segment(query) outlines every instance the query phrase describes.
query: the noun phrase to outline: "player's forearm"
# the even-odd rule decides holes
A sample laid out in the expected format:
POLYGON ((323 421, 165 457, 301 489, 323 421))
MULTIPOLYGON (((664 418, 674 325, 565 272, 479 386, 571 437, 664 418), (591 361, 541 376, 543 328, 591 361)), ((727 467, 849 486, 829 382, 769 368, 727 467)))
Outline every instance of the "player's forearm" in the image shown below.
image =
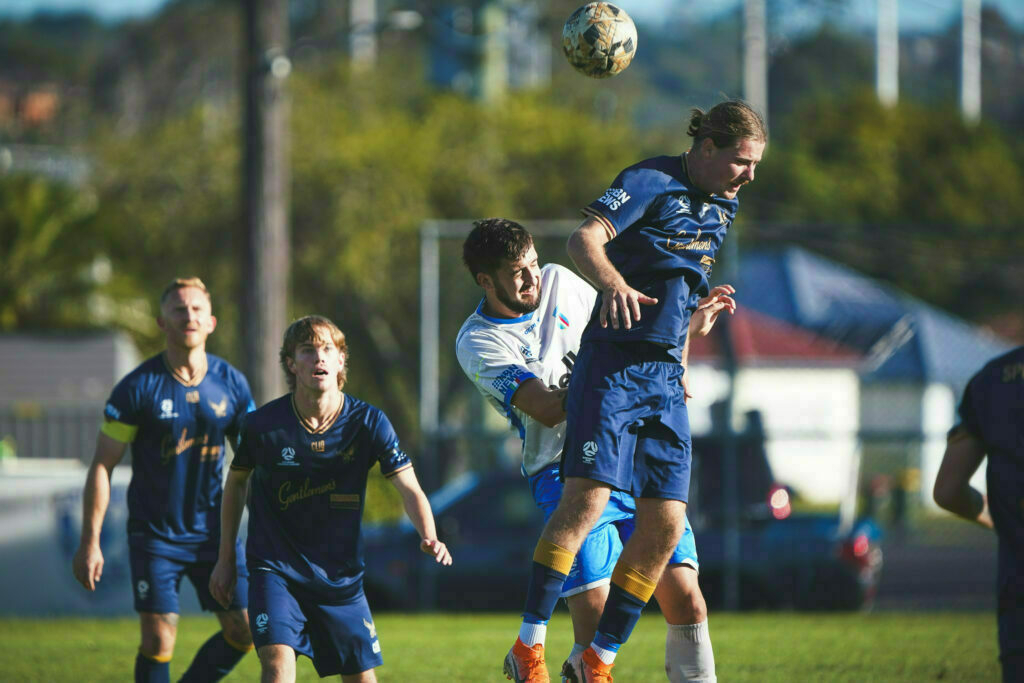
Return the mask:
POLYGON ((988 508, 986 496, 966 482, 956 487, 936 488, 934 497, 937 504, 941 507, 963 518, 991 528, 992 523, 988 508))
POLYGON ((402 492, 403 506, 408 517, 422 539, 436 539, 437 535, 434 520, 429 502, 422 490, 416 491, 409 490, 402 492))
POLYGON ((111 472, 101 462, 93 462, 89 470, 83 493, 83 517, 80 541, 82 545, 99 545, 102 524, 109 504, 111 472))
POLYGON ((624 278, 607 257, 604 246, 611 239, 605 227, 593 218, 585 222, 570 235, 567 245, 568 254, 581 274, 599 289, 620 288, 627 285, 624 278))

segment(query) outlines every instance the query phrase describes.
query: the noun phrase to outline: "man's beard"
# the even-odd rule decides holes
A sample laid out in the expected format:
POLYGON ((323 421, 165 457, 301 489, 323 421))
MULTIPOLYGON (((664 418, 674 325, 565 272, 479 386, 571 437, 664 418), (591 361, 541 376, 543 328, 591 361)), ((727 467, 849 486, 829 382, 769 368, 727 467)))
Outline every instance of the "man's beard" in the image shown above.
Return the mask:
POLYGON ((540 290, 538 285, 535 299, 531 302, 525 302, 517 299, 510 295, 503 289, 496 289, 495 292, 499 301, 509 309, 521 315, 531 313, 539 307, 540 301, 540 290))

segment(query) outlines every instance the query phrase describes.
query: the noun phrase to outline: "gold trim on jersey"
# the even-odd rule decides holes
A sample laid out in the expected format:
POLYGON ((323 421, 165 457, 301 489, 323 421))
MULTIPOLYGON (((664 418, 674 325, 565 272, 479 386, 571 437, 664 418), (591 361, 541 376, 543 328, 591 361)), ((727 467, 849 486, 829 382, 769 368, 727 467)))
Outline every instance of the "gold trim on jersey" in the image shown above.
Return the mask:
POLYGON ((319 434, 324 433, 331 428, 339 416, 345 404, 345 399, 344 394, 336 412, 317 427, 313 427, 310 421, 303 417, 298 410, 295 401, 295 394, 291 393, 290 402, 293 413, 298 420, 301 426, 310 434, 319 434))
POLYGON ((166 351, 161 353, 161 359, 165 368, 177 382, 187 387, 191 387, 198 386, 203 380, 208 370, 208 364, 205 353, 203 357, 204 361, 203 367, 191 378, 186 378, 176 369, 171 366, 168 360, 166 351))
POLYGON ((108 419, 101 427, 100 431, 104 434, 117 441, 125 444, 133 442, 139 428, 135 426, 108 419))
POLYGON ((385 479, 389 479, 395 476, 399 473, 403 471, 412 467, 412 463, 409 463, 404 466, 384 475, 385 479))
POLYGON ((603 225, 606 231, 609 239, 610 240, 617 236, 617 231, 614 225, 602 214, 598 211, 590 207, 584 207, 580 212, 585 216, 593 218, 603 225))

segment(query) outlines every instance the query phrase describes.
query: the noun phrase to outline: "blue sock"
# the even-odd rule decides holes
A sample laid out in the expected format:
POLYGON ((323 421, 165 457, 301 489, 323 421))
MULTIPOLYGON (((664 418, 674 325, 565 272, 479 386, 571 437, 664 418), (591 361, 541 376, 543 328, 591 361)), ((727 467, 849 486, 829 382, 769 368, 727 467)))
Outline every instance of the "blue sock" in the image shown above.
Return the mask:
POLYGON ((200 648, 189 667, 180 680, 184 683, 202 683, 218 681, 230 672, 247 651, 240 650, 228 643, 220 630, 215 634, 200 648))
POLYGON ((135 683, 170 683, 169 670, 169 661, 162 662, 146 657, 138 652, 135 663, 134 677, 135 683))
POLYGON ((628 592, 613 582, 610 587, 609 593, 593 643, 606 650, 616 652, 623 643, 628 639, 640 616, 646 601, 628 592))

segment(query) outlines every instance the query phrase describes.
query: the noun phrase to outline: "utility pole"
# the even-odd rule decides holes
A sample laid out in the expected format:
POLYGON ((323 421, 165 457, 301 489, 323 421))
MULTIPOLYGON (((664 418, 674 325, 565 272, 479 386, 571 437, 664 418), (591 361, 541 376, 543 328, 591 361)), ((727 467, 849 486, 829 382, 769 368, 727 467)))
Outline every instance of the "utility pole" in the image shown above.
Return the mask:
POLYGON ((353 67, 358 70, 364 70, 373 66, 377 59, 378 50, 377 39, 377 0, 350 0, 349 41, 350 55, 353 67))
POLYGON ((890 107, 894 106, 898 100, 899 44, 898 21, 898 0, 877 0, 876 39, 876 91, 878 99, 883 106, 890 107))
POLYGON ((241 287, 244 294, 243 333, 246 356, 246 372, 256 403, 262 403, 284 392, 284 383, 277 356, 280 340, 286 325, 289 275, 290 239, 287 220, 290 182, 289 107, 285 82, 292 68, 288 56, 288 25, 287 0, 244 0, 245 65, 243 214, 246 235, 241 287))
POLYGON ((744 0, 744 99, 761 115, 767 125, 768 119, 768 69, 765 0, 744 0))
POLYGON ((962 115, 967 122, 975 124, 980 120, 982 104, 981 93, 981 27, 980 0, 962 0, 961 65, 960 99, 962 115))

